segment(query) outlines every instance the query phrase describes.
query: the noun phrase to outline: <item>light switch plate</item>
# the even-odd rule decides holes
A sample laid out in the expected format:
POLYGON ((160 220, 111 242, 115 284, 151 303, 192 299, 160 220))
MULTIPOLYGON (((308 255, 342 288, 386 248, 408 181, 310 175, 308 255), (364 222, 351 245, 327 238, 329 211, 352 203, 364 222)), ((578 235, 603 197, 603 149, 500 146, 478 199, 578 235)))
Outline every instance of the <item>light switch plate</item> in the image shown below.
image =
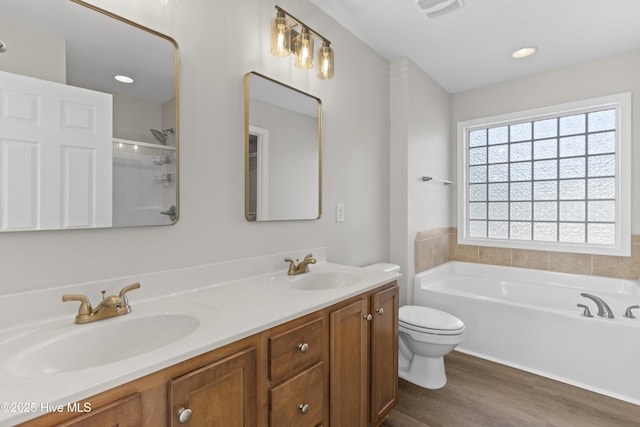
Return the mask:
POLYGON ((345 210, 344 203, 336 203, 336 223, 340 223, 344 222, 345 210))

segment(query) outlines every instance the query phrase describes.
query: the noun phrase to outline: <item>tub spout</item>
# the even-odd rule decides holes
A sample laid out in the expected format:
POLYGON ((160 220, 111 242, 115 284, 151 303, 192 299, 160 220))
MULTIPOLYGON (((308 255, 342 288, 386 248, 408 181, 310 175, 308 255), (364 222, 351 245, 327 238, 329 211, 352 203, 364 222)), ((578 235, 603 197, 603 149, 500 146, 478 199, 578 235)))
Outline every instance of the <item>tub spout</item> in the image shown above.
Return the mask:
POLYGON ((592 300, 596 303, 598 311, 597 316, 610 319, 616 318, 615 317, 610 307, 600 298, 594 295, 586 293, 580 293, 581 296, 592 300))

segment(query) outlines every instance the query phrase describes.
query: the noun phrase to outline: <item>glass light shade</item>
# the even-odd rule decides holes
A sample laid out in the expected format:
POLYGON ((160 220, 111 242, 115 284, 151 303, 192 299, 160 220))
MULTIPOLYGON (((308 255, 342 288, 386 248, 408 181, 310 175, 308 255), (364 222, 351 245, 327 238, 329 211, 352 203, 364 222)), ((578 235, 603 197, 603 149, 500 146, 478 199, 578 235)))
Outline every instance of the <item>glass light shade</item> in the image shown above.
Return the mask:
POLYGON ((321 79, 326 80, 333 78, 334 74, 334 54, 333 50, 327 42, 323 42, 322 46, 319 50, 318 72, 317 76, 321 79))
POLYGON ((276 56, 281 57, 287 57, 290 53, 290 26, 283 13, 279 11, 277 16, 271 21, 271 53, 276 56))
POLYGON ((309 69, 313 68, 314 40, 307 27, 303 27, 300 34, 295 38, 294 45, 294 51, 296 58, 295 67, 302 69, 309 69))

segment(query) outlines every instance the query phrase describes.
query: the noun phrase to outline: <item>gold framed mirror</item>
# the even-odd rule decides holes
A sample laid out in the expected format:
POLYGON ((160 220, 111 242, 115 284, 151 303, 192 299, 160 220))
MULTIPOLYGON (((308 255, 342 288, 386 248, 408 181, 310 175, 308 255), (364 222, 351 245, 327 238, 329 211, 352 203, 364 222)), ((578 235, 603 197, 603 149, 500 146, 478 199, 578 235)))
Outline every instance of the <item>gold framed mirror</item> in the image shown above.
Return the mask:
POLYGON ((322 104, 320 99, 255 72, 250 72, 245 75, 245 218, 250 221, 310 220, 320 218, 322 210, 321 201, 322 183, 322 104))
POLYGON ((3 0, 0 12, 0 39, 4 47, 0 59, 0 231, 50 230, 174 224, 178 217, 178 148, 179 144, 178 99, 178 44, 167 36, 79 0, 3 0), (121 79, 132 78, 131 84, 116 81, 116 75, 121 79))

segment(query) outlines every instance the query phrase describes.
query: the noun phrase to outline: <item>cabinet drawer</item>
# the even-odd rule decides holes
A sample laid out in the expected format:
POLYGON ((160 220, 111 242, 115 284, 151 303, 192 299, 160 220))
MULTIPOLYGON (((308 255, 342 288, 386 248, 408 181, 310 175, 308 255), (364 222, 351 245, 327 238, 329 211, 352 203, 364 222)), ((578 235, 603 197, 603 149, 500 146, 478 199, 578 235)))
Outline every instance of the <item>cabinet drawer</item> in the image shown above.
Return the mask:
POLYGON ((276 381, 299 372, 303 369, 321 361, 323 350, 323 322, 321 318, 269 338, 269 377, 271 381, 276 381))
POLYGON ((274 427, 285 426, 315 426, 322 425, 323 419, 323 383, 324 371, 322 361, 311 368, 270 390, 270 426, 274 427))

